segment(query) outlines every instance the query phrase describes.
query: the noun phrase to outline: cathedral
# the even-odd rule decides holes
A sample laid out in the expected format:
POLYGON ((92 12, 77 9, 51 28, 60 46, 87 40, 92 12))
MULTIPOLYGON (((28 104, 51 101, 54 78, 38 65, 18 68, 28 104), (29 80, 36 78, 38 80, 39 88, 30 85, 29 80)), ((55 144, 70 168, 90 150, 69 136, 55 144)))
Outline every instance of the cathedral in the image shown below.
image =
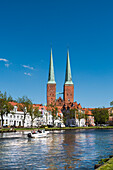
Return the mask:
POLYGON ((72 81, 71 70, 70 63, 69 54, 69 50, 67 53, 67 64, 66 68, 65 81, 63 89, 64 89, 63 92, 63 98, 62 100, 60 96, 59 100, 56 99, 56 85, 54 73, 54 67, 53 63, 52 48, 51 51, 50 60, 49 73, 47 85, 47 105, 53 104, 57 103, 57 105, 61 103, 64 104, 71 103, 69 102, 73 103, 74 99, 74 85, 72 81), (60 100, 62 101, 59 101, 60 100))
POLYGON ((51 51, 50 58, 49 73, 47 85, 47 106, 50 107, 51 107, 51 104, 57 107, 58 109, 58 113, 62 113, 65 110, 69 111, 71 109, 75 109, 84 114, 88 115, 90 123, 93 124, 94 122, 94 118, 90 110, 86 108, 82 108, 80 104, 81 103, 74 102, 74 84, 72 80, 71 70, 69 54, 69 51, 67 51, 67 62, 66 66, 65 81, 63 87, 63 92, 61 93, 57 93, 56 90, 56 85, 54 71, 53 59, 52 52, 52 48, 51 51), (57 100, 56 95, 57 94, 63 94, 63 100, 60 96, 57 100))
POLYGON ((57 100, 56 97, 56 85, 54 73, 54 67, 53 63, 52 48, 51 51, 50 58, 49 73, 47 85, 47 106, 49 106, 51 104, 55 105, 60 109, 65 106, 65 107, 69 107, 71 108, 73 107, 77 109, 80 108, 80 109, 82 108, 80 104, 77 104, 77 102, 74 102, 74 85, 72 79, 71 73, 71 69, 69 55, 69 51, 67 51, 67 62, 66 67, 65 80, 63 88, 63 100, 60 96, 57 100))

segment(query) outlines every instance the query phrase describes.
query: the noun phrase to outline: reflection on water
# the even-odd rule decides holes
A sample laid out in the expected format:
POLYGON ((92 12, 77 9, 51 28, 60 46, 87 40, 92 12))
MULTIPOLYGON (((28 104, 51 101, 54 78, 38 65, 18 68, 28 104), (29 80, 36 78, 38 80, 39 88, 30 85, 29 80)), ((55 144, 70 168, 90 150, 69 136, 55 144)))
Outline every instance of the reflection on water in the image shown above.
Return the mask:
POLYGON ((68 130, 64 131, 55 131, 50 133, 48 137, 49 138, 29 139, 28 140, 27 135, 25 135, 21 132, 0 134, 0 169, 46 169, 50 170, 55 169, 77 169, 81 170, 90 169, 94 169, 94 165, 102 158, 107 157, 113 154, 113 130, 68 130))

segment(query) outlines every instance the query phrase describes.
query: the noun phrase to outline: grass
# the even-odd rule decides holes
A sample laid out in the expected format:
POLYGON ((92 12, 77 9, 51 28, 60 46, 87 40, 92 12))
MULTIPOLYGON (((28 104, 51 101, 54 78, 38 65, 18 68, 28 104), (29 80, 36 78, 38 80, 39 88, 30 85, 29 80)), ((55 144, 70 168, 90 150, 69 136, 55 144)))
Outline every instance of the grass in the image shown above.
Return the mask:
POLYGON ((105 163, 105 164, 98 168, 98 170, 113 170, 113 158, 110 159, 110 160, 105 163))
POLYGON ((110 158, 105 158, 103 159, 102 159, 97 163, 102 164, 103 164, 107 162, 110 158))
MULTIPOLYGON (((100 126, 95 126, 93 127, 66 127, 60 128, 56 127, 50 128, 45 128, 46 130, 73 130, 76 129, 74 130, 81 129, 113 129, 113 126, 102 127, 100 126)), ((13 128, 15 129, 13 130, 20 131, 32 130, 34 129, 37 130, 35 129, 39 129, 39 128, 13 128)), ((1 127, 0 132, 5 131, 7 131, 11 129, 9 128, 2 128, 1 127)), ((40 128, 41 129, 45 129, 44 128, 40 128)))
MULTIPOLYGON (((13 130, 20 131, 32 130, 35 129, 35 130, 39 128, 13 128, 13 130)), ((11 128, 3 128, 1 129, 0 130, 1 133, 3 130, 3 132, 11 130, 11 128)))
POLYGON ((95 126, 93 127, 67 127, 59 128, 55 127, 51 128, 47 128, 47 130, 67 130, 80 129, 111 129, 112 128, 113 130, 113 126, 102 127, 100 126, 95 126))

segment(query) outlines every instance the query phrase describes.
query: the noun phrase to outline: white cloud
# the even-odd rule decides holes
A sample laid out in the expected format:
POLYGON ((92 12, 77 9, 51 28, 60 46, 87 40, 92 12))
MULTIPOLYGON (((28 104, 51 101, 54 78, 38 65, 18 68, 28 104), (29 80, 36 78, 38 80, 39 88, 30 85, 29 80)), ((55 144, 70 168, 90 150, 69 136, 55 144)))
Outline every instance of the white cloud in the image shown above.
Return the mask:
POLYGON ((8 60, 6 59, 0 58, 0 61, 8 62, 8 60))
POLYGON ((26 72, 23 74, 30 76, 32 76, 31 73, 26 73, 26 72))
POLYGON ((6 62, 5 67, 7 67, 8 68, 10 64, 7 62, 10 62, 6 59, 2 58, 0 58, 0 61, 6 62))
POLYGON ((25 68, 29 68, 28 69, 34 70, 34 68, 26 65, 21 65, 25 68))
POLYGON ((8 68, 10 64, 6 64, 4 65, 8 68))

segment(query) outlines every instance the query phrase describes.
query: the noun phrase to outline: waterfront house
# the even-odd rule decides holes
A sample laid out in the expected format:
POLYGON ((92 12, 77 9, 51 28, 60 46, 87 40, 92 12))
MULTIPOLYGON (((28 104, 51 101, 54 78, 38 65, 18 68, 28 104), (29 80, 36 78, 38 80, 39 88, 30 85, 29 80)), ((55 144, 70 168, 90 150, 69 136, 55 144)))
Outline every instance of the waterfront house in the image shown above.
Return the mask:
MULTIPOLYGON (((29 113, 27 113, 25 118, 25 122, 23 125, 24 113, 24 112, 20 110, 19 106, 18 108, 18 103, 14 102, 10 102, 10 104, 14 107, 12 111, 9 112, 11 113, 5 114, 4 114, 3 118, 4 122, 3 120, 3 126, 6 127, 10 126, 19 127, 31 127, 32 123, 31 125, 31 117, 29 113)), ((53 121, 52 117, 51 112, 50 112, 46 110, 47 108, 41 104, 34 104, 33 107, 38 107, 41 114, 40 117, 35 118, 33 121, 33 125, 34 127, 38 127, 42 125, 53 125, 53 121)), ((57 121, 56 119, 55 122, 56 127, 57 125, 57 124, 62 122, 60 118, 58 117, 57 121)), ((0 127, 1 125, 1 115, 0 117, 0 127)))

